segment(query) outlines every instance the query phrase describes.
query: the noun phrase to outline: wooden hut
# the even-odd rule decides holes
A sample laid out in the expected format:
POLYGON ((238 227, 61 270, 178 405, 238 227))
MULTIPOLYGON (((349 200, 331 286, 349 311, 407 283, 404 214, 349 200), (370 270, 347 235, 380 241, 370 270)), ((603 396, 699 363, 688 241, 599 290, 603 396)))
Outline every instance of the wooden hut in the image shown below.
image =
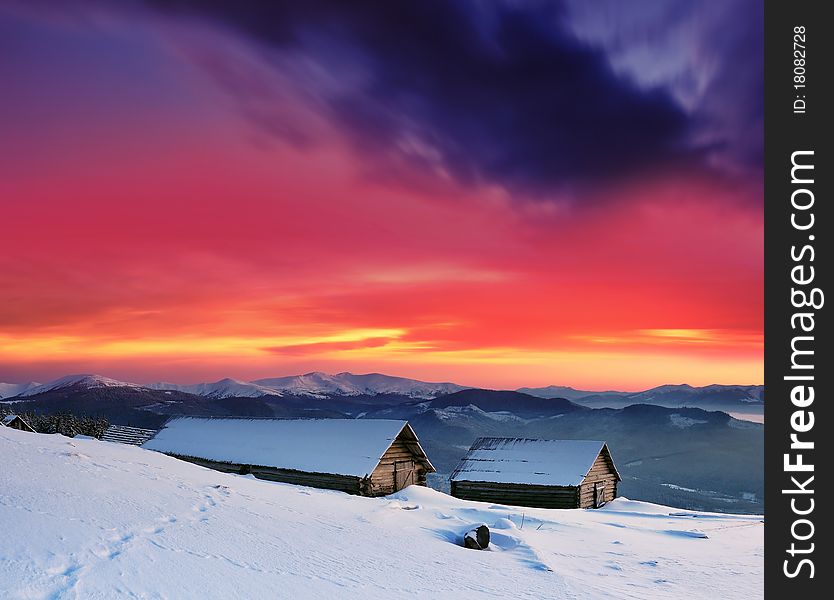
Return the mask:
POLYGON ((146 442, 156 434, 156 430, 119 425, 109 425, 100 439, 103 441, 139 446, 146 442))
POLYGON ((159 432, 141 447, 160 452, 219 471, 253 475, 258 478, 369 496, 388 495, 412 484, 425 485, 427 473, 435 471, 412 428, 404 421, 361 419, 284 419, 176 417, 169 420, 159 432))
POLYGON ((547 508, 596 508, 617 497, 617 483, 621 481, 606 443, 601 441, 549 440, 518 438, 493 438, 483 437, 476 440, 450 477, 452 495, 458 498, 523 506, 547 508))
POLYGON ((10 428, 29 432, 36 433, 35 429, 28 424, 20 415, 10 414, 2 418, 2 425, 10 428))

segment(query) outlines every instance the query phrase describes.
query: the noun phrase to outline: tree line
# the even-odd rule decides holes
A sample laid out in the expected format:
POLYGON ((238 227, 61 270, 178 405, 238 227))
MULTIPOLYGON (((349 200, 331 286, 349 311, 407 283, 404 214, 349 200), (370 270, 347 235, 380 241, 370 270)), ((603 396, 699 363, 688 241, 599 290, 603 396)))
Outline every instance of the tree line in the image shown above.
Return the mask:
POLYGON ((99 417, 81 416, 66 412, 47 414, 21 413, 14 411, 12 407, 0 405, 0 419, 9 414, 17 414, 37 432, 48 434, 58 433, 68 437, 73 437, 78 434, 96 438, 101 438, 109 424, 106 418, 99 417))

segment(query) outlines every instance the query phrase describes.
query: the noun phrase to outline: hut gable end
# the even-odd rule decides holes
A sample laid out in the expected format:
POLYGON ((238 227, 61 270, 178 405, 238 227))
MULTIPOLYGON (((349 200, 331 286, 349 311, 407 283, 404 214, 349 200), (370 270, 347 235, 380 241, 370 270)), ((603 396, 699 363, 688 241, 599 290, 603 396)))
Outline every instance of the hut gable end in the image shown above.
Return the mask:
POLYGON ((370 477, 370 483, 375 495, 392 493, 410 485, 426 485, 426 473, 435 472, 435 468, 428 459, 411 427, 407 424, 385 452, 370 477))
POLYGON ((616 481, 622 481, 606 444, 603 447, 581 483, 588 483, 604 479, 608 479, 613 477, 616 481))

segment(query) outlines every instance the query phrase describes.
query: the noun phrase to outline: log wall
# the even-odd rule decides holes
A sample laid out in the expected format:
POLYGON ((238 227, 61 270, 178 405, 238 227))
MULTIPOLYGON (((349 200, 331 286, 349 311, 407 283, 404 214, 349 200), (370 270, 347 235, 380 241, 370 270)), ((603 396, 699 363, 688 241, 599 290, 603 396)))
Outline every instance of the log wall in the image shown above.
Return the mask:
POLYGON ((594 491, 595 483, 602 481, 605 485, 602 498, 602 502, 607 502, 613 500, 616 496, 618 478, 611 457, 607 452, 603 451, 597 458, 580 486, 580 508, 595 508, 594 503, 594 491))
POLYGON ((386 495, 395 492, 408 485, 426 485, 426 468, 420 461, 420 453, 416 452, 413 443, 401 437, 396 439, 382 457, 379 464, 370 477, 370 484, 369 495, 386 495), (401 482, 398 490, 395 474, 395 469, 412 468, 413 464, 413 476, 407 481, 401 482))
POLYGON ((540 508, 579 508, 579 487, 566 487, 531 485, 509 484, 486 482, 452 481, 451 486, 451 495, 461 499, 540 508))
POLYGON ((176 458, 218 471, 239 474, 251 474, 260 479, 324 489, 331 489, 353 494, 363 494, 365 487, 360 477, 330 474, 312 473, 300 471, 280 469, 269 467, 222 462, 190 457, 174 455, 176 458))

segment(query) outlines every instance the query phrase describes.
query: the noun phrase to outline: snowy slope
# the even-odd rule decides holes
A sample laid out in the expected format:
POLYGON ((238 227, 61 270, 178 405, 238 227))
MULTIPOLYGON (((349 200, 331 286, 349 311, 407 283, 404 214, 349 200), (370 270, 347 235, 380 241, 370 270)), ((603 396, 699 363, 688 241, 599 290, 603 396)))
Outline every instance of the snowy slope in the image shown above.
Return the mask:
POLYGON ((34 382, 27 382, 25 383, 0 383, 0 399, 10 398, 19 395, 41 384, 34 382))
POLYGON ((151 389, 162 390, 174 390, 211 398, 250 397, 259 397, 267 395, 278 396, 283 395, 280 391, 264 386, 228 378, 216 382, 185 385, 166 382, 151 383, 144 386, 151 389))
POLYGON ((0 428, 0 500, 0 598, 294 598, 496 598, 651 599, 706 598, 745 599, 762 596, 763 564, 763 526, 757 517, 681 512, 661 506, 619 499, 600 511, 523 509, 456 500, 433 490, 412 487, 388 498, 368 499, 213 472, 148 450, 103 442, 27 433, 0 428), (471 525, 483 522, 492 527, 492 552, 466 550, 455 543, 471 525))
POLYGON ((27 390, 19 395, 22 397, 32 396, 46 392, 65 388, 80 387, 87 389, 95 388, 116 387, 127 387, 138 388, 143 387, 137 384, 120 381, 94 374, 82 374, 78 375, 68 375, 44 384, 38 385, 27 390))

